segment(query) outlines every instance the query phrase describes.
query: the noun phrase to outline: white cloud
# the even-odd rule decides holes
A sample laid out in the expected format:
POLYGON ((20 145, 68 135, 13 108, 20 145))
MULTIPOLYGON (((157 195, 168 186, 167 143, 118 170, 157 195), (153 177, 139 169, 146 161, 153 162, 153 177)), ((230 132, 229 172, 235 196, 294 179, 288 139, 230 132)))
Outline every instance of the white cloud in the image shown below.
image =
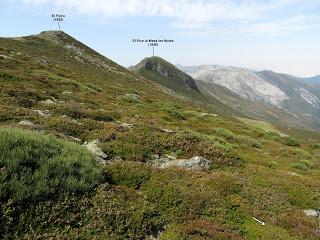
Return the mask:
POLYGON ((320 17, 314 16, 294 16, 296 17, 292 17, 281 19, 272 20, 267 22, 259 22, 253 23, 242 29, 243 34, 244 33, 265 34, 285 34, 289 32, 294 32, 306 29, 320 27, 320 17))
POLYGON ((288 17, 288 20, 283 18, 270 20, 269 14, 285 7, 316 2, 313 0, 268 0, 263 1, 257 0, 162 0, 12 0, 29 4, 38 5, 45 4, 49 4, 55 7, 75 11, 80 14, 107 18, 131 16, 154 16, 167 17, 173 19, 174 26, 181 28, 205 29, 211 32, 218 26, 232 26, 232 30, 239 33, 252 32, 260 33, 267 32, 278 32, 293 31, 310 27, 317 27, 318 25, 313 23, 311 18, 306 17, 300 22, 294 20, 300 20, 296 17, 288 17))

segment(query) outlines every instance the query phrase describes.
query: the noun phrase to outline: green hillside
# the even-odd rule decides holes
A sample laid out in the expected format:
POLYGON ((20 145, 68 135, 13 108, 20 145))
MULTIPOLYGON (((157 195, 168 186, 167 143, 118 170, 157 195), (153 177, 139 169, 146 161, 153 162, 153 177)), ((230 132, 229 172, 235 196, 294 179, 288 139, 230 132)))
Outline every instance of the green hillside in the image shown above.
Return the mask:
POLYGON ((160 82, 169 80, 151 72, 132 72, 120 66, 62 32, 44 32, 39 35, 17 38, 0 38, 0 182, 0 239, 171 239, 319 239, 318 219, 304 215, 303 209, 318 209, 320 201, 320 137, 318 133, 292 129, 288 132, 266 131, 254 121, 237 120, 233 115, 237 111, 213 98, 204 105, 203 96, 189 81, 182 81, 178 72, 169 74, 174 86, 163 86, 160 82), (199 155, 210 162, 210 168, 202 170, 192 170, 179 167, 159 168, 155 160, 168 159, 189 159, 199 155), (102 151, 100 159, 84 147, 94 140, 102 151), (255 221, 253 217, 265 221, 265 227, 255 221))

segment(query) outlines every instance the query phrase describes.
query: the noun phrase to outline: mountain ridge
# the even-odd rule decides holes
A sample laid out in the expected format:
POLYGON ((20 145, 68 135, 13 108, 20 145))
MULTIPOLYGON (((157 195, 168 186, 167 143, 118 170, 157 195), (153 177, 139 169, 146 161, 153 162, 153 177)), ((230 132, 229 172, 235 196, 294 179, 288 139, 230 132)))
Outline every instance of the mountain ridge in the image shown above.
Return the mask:
POLYGON ((277 73, 271 70, 255 71, 248 69, 233 67, 226 67, 214 65, 208 66, 203 65, 199 66, 189 67, 184 68, 185 72, 188 73, 196 79, 214 83, 224 86, 235 93, 244 98, 253 101, 263 101, 289 111, 295 114, 311 114, 317 117, 320 117, 319 103, 320 105, 320 97, 317 93, 317 89, 311 85, 303 82, 302 79, 286 74, 277 73))

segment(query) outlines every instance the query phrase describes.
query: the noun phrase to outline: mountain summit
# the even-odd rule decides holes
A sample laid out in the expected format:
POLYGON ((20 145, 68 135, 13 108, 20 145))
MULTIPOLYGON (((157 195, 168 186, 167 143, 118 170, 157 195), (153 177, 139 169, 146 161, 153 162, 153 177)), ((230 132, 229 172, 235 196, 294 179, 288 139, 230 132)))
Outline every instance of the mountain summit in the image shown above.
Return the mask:
POLYGON ((150 57, 142 60, 140 63, 130 69, 136 72, 147 78, 154 80, 159 83, 169 88, 179 92, 184 91, 198 91, 198 88, 194 79, 190 76, 183 72, 177 68, 172 64, 159 57, 150 57))

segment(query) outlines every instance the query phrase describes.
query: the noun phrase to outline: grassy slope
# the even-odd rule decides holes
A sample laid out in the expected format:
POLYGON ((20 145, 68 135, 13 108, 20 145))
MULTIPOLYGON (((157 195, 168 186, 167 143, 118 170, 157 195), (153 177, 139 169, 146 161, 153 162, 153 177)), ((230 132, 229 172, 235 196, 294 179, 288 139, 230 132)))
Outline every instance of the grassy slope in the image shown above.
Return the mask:
MULTIPOLYGON (((320 198, 318 190, 320 186, 319 167, 320 152, 319 141, 310 141, 302 134, 298 135, 299 147, 293 139, 279 136, 275 133, 268 133, 229 117, 202 116, 201 112, 207 111, 196 105, 166 93, 150 81, 133 74, 85 47, 86 54, 104 60, 111 68, 103 68, 91 63, 53 41, 33 36, 22 40, 0 39, 0 54, 12 57, 0 59, 1 96, 0 101, 0 120, 2 126, 12 127, 22 120, 31 120, 35 125, 28 128, 68 139, 75 136, 83 141, 100 138, 102 150, 111 158, 120 157, 124 160, 106 166, 104 171, 109 177, 101 181, 96 189, 85 194, 61 193, 54 198, 50 197, 40 201, 24 203, 25 207, 8 200, 3 203, 1 224, 17 227, 8 228, 6 234, 7 238, 18 237, 31 238, 40 237, 47 238, 51 236, 66 238, 70 237, 108 239, 139 239, 163 230, 162 239, 317 239, 315 220, 304 216, 300 209, 319 207, 320 198), (181 158, 201 155, 213 161, 214 168, 206 172, 193 172, 176 169, 157 170, 146 164, 152 154, 174 154, 181 158), (306 170, 295 169, 292 164, 301 162, 306 159, 313 166, 306 170), (43 118, 30 109, 51 110, 52 116, 43 118), (51 97, 60 100, 60 104, 44 105, 39 102, 51 97), (252 216, 266 220, 267 227, 260 226, 253 220, 252 216), (120 121, 135 124, 131 130, 120 126, 120 121), (162 128, 173 129, 173 134, 163 133, 162 128)), ((70 38, 63 37, 67 42, 84 47, 70 38)), ((220 114, 221 110, 211 107, 212 113, 220 114)))

